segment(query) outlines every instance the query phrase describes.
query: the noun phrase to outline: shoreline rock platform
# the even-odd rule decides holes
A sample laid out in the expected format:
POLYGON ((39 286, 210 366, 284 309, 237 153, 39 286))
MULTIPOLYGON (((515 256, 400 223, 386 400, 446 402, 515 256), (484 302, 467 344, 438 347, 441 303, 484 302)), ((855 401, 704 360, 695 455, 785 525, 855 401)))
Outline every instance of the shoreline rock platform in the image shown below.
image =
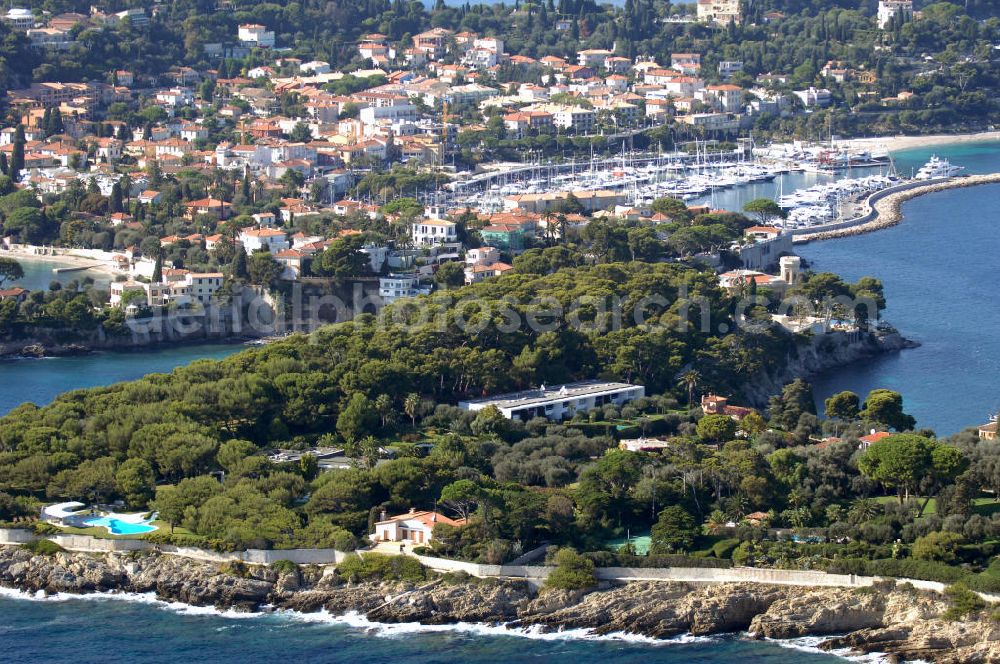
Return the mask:
POLYGON ((53 555, 37 555, 22 547, 0 546, 0 585, 36 594, 149 593, 164 601, 242 611, 286 610, 307 613, 325 611, 334 616, 357 612, 371 622, 436 624, 475 623, 552 632, 569 629, 587 629, 596 634, 629 633, 655 638, 747 632, 753 638, 787 639, 808 636, 830 637, 819 646, 828 650, 848 649, 857 653, 883 652, 899 660, 922 660, 944 664, 1000 662, 1000 625, 986 616, 952 622, 941 617, 951 605, 938 594, 889 583, 859 589, 817 588, 749 583, 696 584, 684 582, 648 581, 608 584, 591 591, 553 591, 540 593, 524 580, 439 577, 418 583, 361 581, 340 576, 335 566, 304 566, 293 569, 252 566, 230 568, 211 563, 144 552, 92 554, 59 552, 53 555))

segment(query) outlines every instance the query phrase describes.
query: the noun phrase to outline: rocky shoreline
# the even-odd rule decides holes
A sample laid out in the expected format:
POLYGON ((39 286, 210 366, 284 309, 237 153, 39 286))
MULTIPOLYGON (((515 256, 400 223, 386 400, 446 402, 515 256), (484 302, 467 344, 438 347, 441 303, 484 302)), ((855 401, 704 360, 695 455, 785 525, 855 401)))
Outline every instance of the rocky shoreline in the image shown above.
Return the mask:
POLYGON ((849 649, 857 653, 885 652, 893 661, 922 660, 948 664, 1000 661, 1000 625, 987 618, 953 622, 938 617, 950 606, 945 599, 933 593, 886 585, 860 589, 812 588, 743 583, 709 585, 675 582, 636 582, 610 585, 593 591, 556 591, 540 593, 524 580, 437 577, 418 584, 399 582, 364 582, 340 576, 335 567, 304 566, 294 569, 257 566, 224 568, 217 564, 148 553, 130 553, 37 555, 21 547, 0 546, 0 585, 32 593, 88 593, 111 592, 153 594, 161 600, 240 611, 285 610, 307 613, 325 611, 334 616, 357 612, 373 622, 428 624, 476 623, 551 631, 582 628, 597 634, 630 633, 656 638, 746 632, 757 638, 787 639, 810 635, 831 637, 820 645, 827 650, 849 649))
POLYGON ((771 395, 780 393, 784 385, 800 378, 807 380, 825 372, 878 356, 920 346, 919 342, 908 339, 894 331, 886 333, 864 333, 859 340, 841 332, 812 337, 808 342, 798 344, 786 360, 781 370, 773 373, 761 373, 745 383, 742 394, 751 406, 765 408, 771 395))
POLYGON ((169 348, 181 348, 185 346, 214 344, 221 345, 236 345, 262 341, 260 337, 240 334, 225 336, 211 336, 164 340, 151 339, 140 343, 132 343, 131 340, 98 342, 64 343, 48 339, 32 339, 6 342, 0 341, 0 360, 33 359, 82 356, 105 352, 116 353, 139 353, 169 348))

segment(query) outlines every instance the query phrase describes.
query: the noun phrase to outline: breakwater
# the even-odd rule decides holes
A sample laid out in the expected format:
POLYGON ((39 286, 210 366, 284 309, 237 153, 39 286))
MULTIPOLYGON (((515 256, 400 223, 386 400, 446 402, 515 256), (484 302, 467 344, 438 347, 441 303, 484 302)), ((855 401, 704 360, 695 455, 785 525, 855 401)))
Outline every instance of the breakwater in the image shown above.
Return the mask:
POLYGON ((795 236, 793 242, 797 244, 858 235, 894 226, 902 221, 902 204, 914 198, 927 194, 950 189, 975 186, 986 184, 1000 183, 1000 173, 990 173, 953 178, 938 182, 930 182, 924 185, 910 186, 904 189, 876 193, 870 199, 872 209, 869 213, 838 228, 795 236))

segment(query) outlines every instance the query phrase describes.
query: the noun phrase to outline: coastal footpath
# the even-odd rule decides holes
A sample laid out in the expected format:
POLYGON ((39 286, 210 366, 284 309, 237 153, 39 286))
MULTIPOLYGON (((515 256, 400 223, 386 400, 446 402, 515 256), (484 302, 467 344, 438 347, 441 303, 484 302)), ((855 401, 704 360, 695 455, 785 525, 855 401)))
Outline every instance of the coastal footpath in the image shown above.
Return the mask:
POLYGON ((796 236, 793 241, 797 244, 853 236, 875 231, 894 226, 902 221, 902 204, 919 196, 944 190, 989 184, 1000 183, 1000 173, 991 173, 954 178, 946 181, 911 188, 886 195, 875 202, 871 214, 865 216, 873 218, 857 225, 796 236))
POLYGON ((898 661, 916 659, 950 664, 1000 661, 1000 627, 988 618, 952 621, 941 618, 952 605, 939 594, 889 582, 861 588, 825 588, 749 583, 704 584, 672 581, 605 582, 595 591, 539 591, 525 579, 478 579, 457 573, 413 582, 365 580, 341 574, 338 566, 237 565, 187 559, 147 552, 89 554, 61 552, 43 556, 17 546, 0 546, 0 585, 39 595, 58 593, 150 593, 162 600, 241 611, 282 610, 311 613, 324 611, 331 615, 360 614, 371 622, 432 624, 477 623, 546 632, 582 628, 600 634, 629 633, 664 639, 684 634, 707 635, 747 631, 756 638, 788 639, 809 635, 831 637, 820 646, 830 650, 850 649, 855 652, 888 652, 898 661))

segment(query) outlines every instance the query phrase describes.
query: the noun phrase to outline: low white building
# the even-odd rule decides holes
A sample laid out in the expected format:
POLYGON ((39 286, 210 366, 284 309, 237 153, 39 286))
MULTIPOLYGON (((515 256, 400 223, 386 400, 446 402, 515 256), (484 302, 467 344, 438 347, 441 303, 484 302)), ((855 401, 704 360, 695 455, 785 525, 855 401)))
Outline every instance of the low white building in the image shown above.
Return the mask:
POLYGON ((121 306, 125 300, 130 299, 125 296, 129 293, 142 293, 144 301, 146 297, 146 289, 143 283, 130 280, 126 281, 118 281, 110 283, 110 306, 121 306))
POLYGON ((251 47, 272 48, 275 46, 275 32, 267 30, 266 26, 258 24, 243 24, 238 27, 238 38, 242 45, 251 47))
POLYGON ((380 272, 383 266, 388 259, 390 251, 388 247, 375 245, 373 242, 361 247, 360 252, 368 256, 369 258, 371 271, 376 274, 380 272))
POLYGON ((498 249, 494 247, 484 246, 485 247, 473 248, 468 250, 465 255, 465 261, 467 265, 486 264, 496 263, 500 257, 500 253, 498 249))
POLYGON ((415 122, 418 117, 416 106, 411 104, 398 104, 398 105, 378 107, 370 107, 362 108, 359 112, 359 118, 364 125, 373 125, 379 122, 415 122))
POLYGON ((302 73, 309 73, 315 75, 328 73, 331 71, 330 64, 324 61, 309 61, 301 64, 299 68, 302 73))
POLYGON ((428 292, 420 288, 419 279, 416 275, 404 274, 392 274, 388 276, 379 278, 379 295, 385 304, 390 304, 401 298, 413 297, 428 292))
POLYGON ((735 74, 744 71, 744 63, 741 61, 719 61, 718 70, 721 80, 727 81, 735 74))
POLYGON ((809 87, 811 88, 792 92, 796 97, 800 99, 805 107, 824 107, 829 106, 832 102, 832 94, 829 89, 809 87))
POLYGON ((572 417, 576 413, 611 404, 619 406, 645 396, 644 386, 623 383, 588 380, 551 387, 542 386, 536 389, 475 400, 460 402, 458 407, 471 411, 478 411, 494 405, 507 419, 518 419, 526 421, 536 417, 544 417, 554 420, 572 417))
POLYGON ((224 277, 222 273, 188 273, 185 278, 185 283, 187 287, 187 295, 202 304, 207 304, 222 285, 224 277))
POLYGON ((15 7, 10 9, 3 17, 4 22, 8 24, 12 29, 25 31, 32 28, 35 24, 35 18, 31 10, 23 8, 19 8, 15 7))

